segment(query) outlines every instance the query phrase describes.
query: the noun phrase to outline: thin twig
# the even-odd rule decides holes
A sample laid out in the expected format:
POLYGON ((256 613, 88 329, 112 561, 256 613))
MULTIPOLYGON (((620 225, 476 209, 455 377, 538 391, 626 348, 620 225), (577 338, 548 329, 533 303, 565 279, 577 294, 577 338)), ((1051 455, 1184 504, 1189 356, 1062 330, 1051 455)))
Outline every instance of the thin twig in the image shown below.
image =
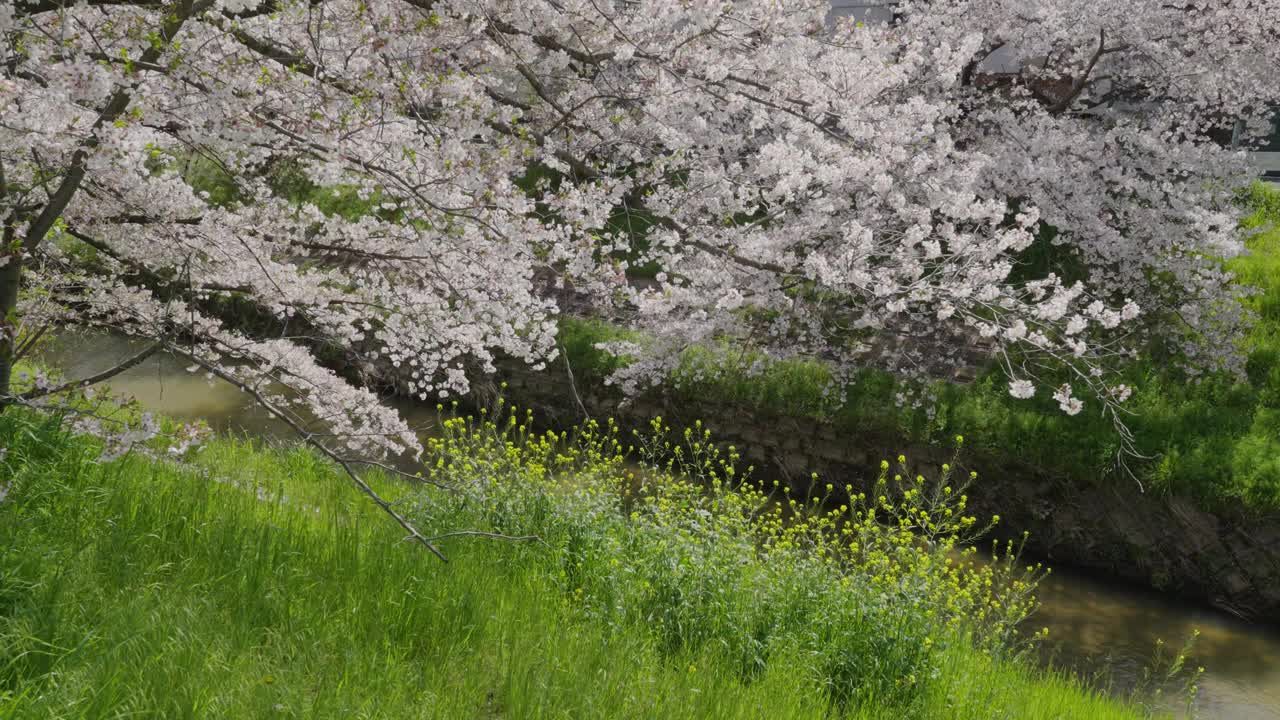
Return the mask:
POLYGON ((410 473, 385 463, 366 459, 353 458, 348 461, 354 464, 366 465, 377 468, 382 471, 410 481, 424 483, 443 490, 452 491, 456 491, 456 487, 436 480, 430 479, 420 474, 410 473))
POLYGON ((1107 52, 1105 27, 1099 31, 1098 47, 1086 66, 1075 80, 1065 96, 1048 108, 1048 112, 1057 113, 1066 110, 1079 96, 1088 84, 1091 73, 1099 60, 1107 52))
MULTIPOLYGON (((38 342, 51 327, 46 323, 30 334, 17 347, 14 351, 14 359, 22 359, 28 353, 35 348, 38 342)), ((0 183, 4 179, 0 176, 0 183)))
POLYGON ((547 545, 547 543, 539 536, 534 535, 524 536, 512 536, 498 533, 474 530, 464 530, 451 532, 425 538, 433 542, 443 539, 465 536, 472 537, 481 537, 513 541, 535 541, 547 545))
POLYGON ((212 364, 182 348, 170 347, 173 351, 188 357, 209 372, 248 393, 265 409, 272 415, 289 425, 305 442, 339 465, 359 489, 392 518, 409 534, 407 539, 413 540, 422 545, 444 562, 448 562, 448 558, 433 544, 432 539, 422 535, 410 521, 394 509, 391 503, 384 499, 357 474, 348 460, 317 440, 290 415, 277 407, 264 396, 258 388, 238 379, 212 364))
POLYGON ((13 397, 9 400, 25 403, 42 397, 96 384, 111 378, 136 366, 162 348, 163 343, 155 343, 133 356, 113 367, 89 377, 67 382, 51 388, 42 389, 37 388, 13 397))
POLYGON ((585 419, 589 421, 593 418, 586 408, 578 392, 576 381, 570 362, 568 354, 563 344, 559 347, 563 358, 570 385, 571 391, 575 400, 585 419))

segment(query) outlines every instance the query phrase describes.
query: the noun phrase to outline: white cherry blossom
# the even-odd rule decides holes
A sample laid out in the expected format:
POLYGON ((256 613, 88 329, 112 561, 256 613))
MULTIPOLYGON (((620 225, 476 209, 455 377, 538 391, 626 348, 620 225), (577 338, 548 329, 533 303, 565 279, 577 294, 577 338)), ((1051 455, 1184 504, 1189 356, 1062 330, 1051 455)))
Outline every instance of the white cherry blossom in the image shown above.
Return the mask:
MULTIPOLYGON (((1246 146, 1261 138, 1280 95, 1280 0, 1187 4, 1145 0, 924 0, 900 3, 890 24, 827 23, 827 0, 557 0, 0 0, 0 397, 24 336, 67 323, 115 328, 187 353, 200 368, 299 403, 341 443, 367 451, 416 451, 414 435, 375 393, 389 384, 418 398, 463 392, 502 355, 539 366, 554 356, 557 317, 566 298, 643 332, 644 342, 617 347, 639 358, 616 379, 631 389, 662 376, 691 343, 734 341, 772 357, 815 356, 842 373, 870 365, 913 374, 979 336, 991 340, 1019 398, 1066 373, 1082 394, 1112 409, 1128 392, 1111 387, 1114 371, 1139 345, 1160 340, 1195 370, 1239 369, 1240 293, 1221 261, 1244 249, 1232 198, 1251 175, 1242 153, 1220 140, 1233 134, 1246 146), (1011 47, 1024 59, 1016 72, 994 73, 988 56, 1011 47), (867 352, 885 336, 904 338, 900 353, 867 352), (661 270, 653 281, 636 281, 626 270, 642 266, 661 270)), ((1083 402, 1069 391, 1059 401, 1065 412, 1079 412, 1083 402)))

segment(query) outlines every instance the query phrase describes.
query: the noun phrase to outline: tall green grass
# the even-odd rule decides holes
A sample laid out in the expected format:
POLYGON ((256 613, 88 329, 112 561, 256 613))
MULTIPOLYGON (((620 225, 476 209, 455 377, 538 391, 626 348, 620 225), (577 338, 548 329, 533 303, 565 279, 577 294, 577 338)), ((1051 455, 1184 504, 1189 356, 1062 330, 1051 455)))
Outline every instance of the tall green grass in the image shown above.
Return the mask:
MULTIPOLYGON (((829 718, 834 714, 860 718, 1122 718, 1142 716, 1136 708, 1091 693, 1072 680, 1035 670, 1001 643, 979 643, 979 625, 958 624, 952 637, 938 634, 933 648, 913 647, 930 625, 885 605, 876 625, 832 624, 816 616, 824 608, 802 593, 826 582, 777 565, 716 569, 712 560, 749 557, 740 537, 688 533, 689 513, 674 512, 647 524, 620 512, 607 515, 582 487, 638 487, 603 456, 579 456, 577 467, 600 475, 576 477, 553 492, 503 493, 494 476, 476 479, 467 503, 375 477, 369 479, 430 531, 465 526, 501 532, 535 525, 547 531, 543 542, 445 539, 451 563, 443 564, 401 538, 332 468, 308 452, 268 450, 229 440, 214 441, 186 467, 137 455, 100 464, 92 440, 70 436, 56 420, 9 411, 0 417, 0 487, 0 718, 373 718, 829 718), (778 619, 764 662, 744 665, 743 643, 723 642, 738 629, 736 613, 756 610, 756 617, 778 619), (738 581, 751 576, 791 579, 797 592, 758 597, 738 581), (862 682, 862 678, 893 678, 893 663, 906 660, 926 673, 903 683, 862 682), (831 692, 833 660, 854 671, 844 696, 831 692), (831 631, 865 627, 866 637, 836 638, 831 631), (657 567, 629 563, 641 557, 666 563, 657 567)), ((442 451, 436 473, 458 479, 478 469, 499 467, 488 445, 488 463, 468 462, 460 440, 442 451)), ((508 463, 525 489, 545 488, 555 456, 546 463, 508 463)), ((873 606, 870 590, 843 589, 848 608, 873 606)), ((627 507, 644 516, 644 503, 633 496, 627 507)))

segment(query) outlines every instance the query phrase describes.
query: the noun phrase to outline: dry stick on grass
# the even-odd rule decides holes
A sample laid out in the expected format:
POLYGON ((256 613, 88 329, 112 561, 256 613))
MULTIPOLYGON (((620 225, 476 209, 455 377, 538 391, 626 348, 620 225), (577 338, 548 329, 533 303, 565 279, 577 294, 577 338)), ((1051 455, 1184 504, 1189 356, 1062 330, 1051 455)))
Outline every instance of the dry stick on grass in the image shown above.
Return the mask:
POLYGON ((256 388, 232 376, 215 366, 181 348, 170 346, 169 350, 187 357, 215 376, 250 394, 261 407, 288 425, 308 444, 339 465, 359 489, 408 533, 406 539, 418 542, 445 563, 449 560, 435 544, 436 540, 459 536, 474 536, 519 541, 535 540, 543 543, 539 536, 512 536, 473 530, 452 532, 430 537, 424 535, 406 518, 394 509, 393 504, 384 499, 355 472, 351 465, 354 461, 348 460, 317 440, 293 417, 273 404, 256 388))

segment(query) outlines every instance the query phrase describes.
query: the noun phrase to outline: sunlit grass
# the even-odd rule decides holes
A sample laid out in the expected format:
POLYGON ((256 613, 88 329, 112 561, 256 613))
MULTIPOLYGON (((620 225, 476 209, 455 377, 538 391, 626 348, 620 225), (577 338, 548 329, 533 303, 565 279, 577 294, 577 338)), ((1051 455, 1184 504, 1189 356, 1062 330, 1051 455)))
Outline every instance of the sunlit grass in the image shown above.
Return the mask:
MULTIPOLYGON (((273 717, 504 718, 830 718, 831 687, 812 671, 815 647, 798 635, 777 644, 765 665, 744 674, 740 654, 726 651, 713 627, 703 643, 667 644, 651 623, 572 590, 615 587, 619 601, 640 596, 627 577, 657 577, 655 568, 615 566, 607 579, 602 568, 625 557, 663 558, 653 534, 631 533, 625 516, 573 525, 519 516, 509 522, 544 522, 547 543, 451 540, 447 565, 408 543, 328 465, 305 451, 270 451, 231 441, 215 441, 186 467, 135 456, 107 464, 95 463, 93 442, 65 436, 52 422, 11 411, 0 417, 0 482, 8 491, 0 507, 0 718, 269 718, 273 717), (586 562, 578 582, 565 584, 568 557, 595 558, 586 562), (584 531, 598 533, 589 547, 569 544, 584 531)), ((934 670, 906 695, 862 694, 846 708, 851 718, 1083 718, 1140 717, 1140 712, 999 653, 983 654, 960 643, 941 643, 928 665, 934 670)), ((468 524, 498 530, 490 511, 470 512, 442 501, 420 505, 417 488, 373 477, 376 486, 434 528, 468 524)), ((692 574, 663 603, 678 617, 679 596, 703 587, 692 574)), ((715 628, 732 628, 731 616, 711 613, 715 628)), ((753 605, 726 587, 733 608, 753 605)))

